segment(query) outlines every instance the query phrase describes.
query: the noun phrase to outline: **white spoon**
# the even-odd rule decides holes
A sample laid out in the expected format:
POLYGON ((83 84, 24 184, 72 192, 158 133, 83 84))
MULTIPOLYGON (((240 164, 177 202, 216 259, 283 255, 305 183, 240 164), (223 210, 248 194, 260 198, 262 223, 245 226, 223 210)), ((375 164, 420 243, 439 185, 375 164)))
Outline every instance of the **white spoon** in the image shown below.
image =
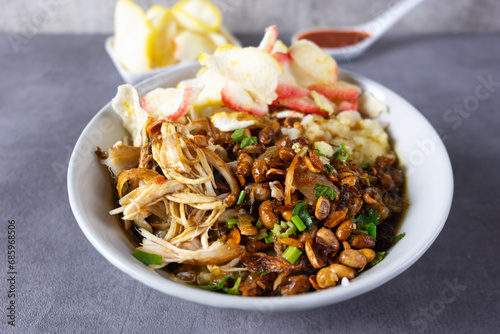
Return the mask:
POLYGON ((359 56, 364 52, 376 41, 392 26, 400 19, 424 0, 402 0, 384 12, 373 20, 363 24, 351 26, 323 27, 308 28, 300 31, 292 36, 292 44, 299 40, 301 36, 315 32, 357 32, 368 35, 368 36, 353 45, 349 45, 336 47, 323 47, 324 50, 338 60, 350 60, 359 56))

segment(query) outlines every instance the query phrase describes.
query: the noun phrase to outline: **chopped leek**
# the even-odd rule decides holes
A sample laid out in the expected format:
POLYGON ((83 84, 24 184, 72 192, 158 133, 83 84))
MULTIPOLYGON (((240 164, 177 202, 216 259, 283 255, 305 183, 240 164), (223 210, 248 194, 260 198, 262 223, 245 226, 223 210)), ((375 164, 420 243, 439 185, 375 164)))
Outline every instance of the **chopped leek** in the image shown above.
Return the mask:
POLYGON ((236 225, 237 225, 239 221, 238 218, 230 218, 232 219, 227 219, 226 222, 228 228, 232 228, 236 225))
POLYGON ((150 265, 150 264, 155 265, 161 265, 163 262, 162 257, 161 255, 153 254, 141 251, 141 250, 136 249, 132 254, 135 258, 144 263, 150 265))
POLYGON ((238 199, 236 204, 239 205, 243 204, 243 203, 245 199, 246 193, 243 189, 239 194, 238 199))
POLYGON ((294 224, 300 232, 307 228, 306 227, 306 226, 299 216, 295 215, 297 216, 293 216, 291 219, 294 224))
POLYGON ((241 142, 244 137, 245 139, 244 133, 244 129, 236 129, 231 136, 231 138, 235 143, 239 143, 241 142))
POLYGON ((301 251, 297 248, 293 246, 288 246, 286 250, 284 251, 282 255, 286 260, 292 264, 294 264, 299 258, 302 254, 302 251, 301 251))

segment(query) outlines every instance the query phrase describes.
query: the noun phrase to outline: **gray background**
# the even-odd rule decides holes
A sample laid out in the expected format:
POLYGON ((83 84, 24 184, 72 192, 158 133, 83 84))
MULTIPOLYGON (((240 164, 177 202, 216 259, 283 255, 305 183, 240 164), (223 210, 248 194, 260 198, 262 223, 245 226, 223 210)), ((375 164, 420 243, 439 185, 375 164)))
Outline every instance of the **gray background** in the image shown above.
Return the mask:
MULTIPOLYGON (((382 11, 388 8, 396 0, 212 0, 222 9, 224 16, 224 24, 232 31, 237 33, 246 32, 261 32, 267 25, 276 24, 282 32, 292 32, 300 28, 317 25, 340 24, 359 24, 373 19, 382 11)), ((60 33, 69 32, 84 33, 94 32, 111 33, 113 29, 113 13, 115 0, 26 0, 22 1, 0 0, 0 31, 29 35, 35 32, 50 32, 60 33)), ((500 0, 427 0, 399 22, 392 30, 402 32, 423 32, 427 33, 444 32, 500 32, 500 0)), ((145 10, 153 4, 173 5, 174 0, 136 0, 145 10)))
MULTIPOLYGON (((86 239, 73 217, 67 198, 66 169, 73 146, 85 126, 99 109, 113 97, 122 81, 103 49, 105 35, 37 35, 12 49, 8 36, 0 34, 0 297, 0 333, 270 333, 500 333, 500 282, 498 216, 499 201, 500 131, 500 38, 499 34, 446 35, 395 34, 383 38, 361 58, 341 66, 375 80, 406 98, 442 133, 454 169, 455 191, 451 212, 443 231, 422 258, 406 271, 383 286, 346 302, 314 310, 290 313, 259 313, 217 309, 188 302, 159 293, 122 273, 97 252, 86 239), (17 254, 17 327, 12 328, 6 324, 7 287, 7 222, 10 218, 16 220, 17 254), (481 78, 489 77, 498 84, 491 88, 489 96, 468 112, 452 121, 445 116, 454 105, 474 100, 481 78)), ((245 44, 259 42, 259 35, 238 35, 245 44)))

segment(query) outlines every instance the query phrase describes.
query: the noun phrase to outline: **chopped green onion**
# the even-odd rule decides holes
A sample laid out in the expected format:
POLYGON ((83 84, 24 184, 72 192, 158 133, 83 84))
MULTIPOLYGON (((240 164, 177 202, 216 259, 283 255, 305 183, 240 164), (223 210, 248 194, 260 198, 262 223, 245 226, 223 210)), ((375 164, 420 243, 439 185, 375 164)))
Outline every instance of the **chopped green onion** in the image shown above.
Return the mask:
POLYGON ((255 225, 257 228, 261 228, 262 226, 262 220, 259 216, 259 218, 256 223, 255 225))
POLYGON ((228 228, 232 228, 236 225, 238 224, 239 220, 238 218, 230 218, 232 219, 227 219, 226 222, 228 228))
POLYGON ((284 251, 282 255, 284 259, 285 259, 292 264, 294 264, 299 258, 302 254, 302 252, 297 248, 293 246, 288 246, 286 250, 284 251))
POLYGON ((313 225, 313 223, 312 219, 307 211, 307 210, 306 206, 304 202, 299 202, 301 203, 296 204, 293 211, 292 216, 296 216, 300 217, 301 221, 306 225, 306 231, 309 231, 313 225))
POLYGON ((372 223, 365 224, 358 226, 356 230, 363 231, 364 231, 369 235, 375 239, 376 239, 376 226, 375 224, 371 222, 372 223))
POLYGON ((135 258, 144 263, 150 265, 150 264, 155 265, 161 265, 163 262, 162 257, 161 255, 153 254, 141 251, 141 250, 136 249, 132 254, 135 258))
POLYGON ((315 155, 320 156, 326 157, 326 155, 321 153, 319 150, 320 149, 315 149, 314 152, 315 155))
POLYGON ((245 199, 246 193, 243 189, 240 193, 236 204, 239 205, 243 204, 243 203, 245 199))
POLYGON ((254 273, 264 275, 270 273, 270 271, 257 271, 254 273))
POLYGON ((197 285, 188 283, 188 284, 197 288, 204 289, 202 290, 215 291, 222 290, 227 293, 229 289, 225 287, 225 283, 229 280, 233 280, 235 279, 229 276, 225 278, 218 284, 204 285, 197 285))
POLYGON ((292 221, 300 232, 306 229, 306 225, 303 222, 300 217, 296 215, 297 216, 292 216, 291 221, 292 219, 292 221))
POLYGON ((328 170, 328 174, 330 174, 334 173, 335 169, 332 165, 328 164, 325 164, 325 166, 327 169, 328 170))
POLYGON ((316 190, 315 198, 317 199, 322 196, 331 200, 334 200, 337 195, 336 191, 334 189, 327 186, 322 185, 318 184, 315 184, 313 188, 316 190))
POLYGON ((245 139, 244 133, 244 129, 236 129, 231 136, 231 138, 233 141, 233 142, 237 143, 241 142, 244 137, 245 139))
POLYGON ((385 251, 381 252, 376 252, 376 256, 375 257, 369 264, 370 267, 374 266, 378 264, 386 257, 388 253, 385 251))
POLYGON ((405 233, 403 233, 398 235, 392 239, 392 243, 395 244, 403 238, 405 237, 405 233))
POLYGON ((271 231, 269 231, 267 235, 264 239, 264 240, 266 243, 270 243, 274 242, 273 236, 274 236, 273 232, 271 231))
POLYGON ((362 169, 366 169, 370 167, 370 163, 361 163, 360 165, 362 169))
POLYGON ((229 294, 234 295, 238 295, 240 294, 239 289, 240 284, 242 279, 241 277, 238 277, 232 288, 226 289, 228 288, 223 288, 223 290, 229 294))
POLYGON ((261 240, 265 238, 268 234, 268 232, 267 228, 263 227, 261 228, 259 228, 258 233, 255 237, 257 240, 261 240))
POLYGON ((336 159, 343 161, 346 161, 350 157, 344 144, 342 143, 340 147, 337 150, 334 155, 336 159))
POLYGON ((280 221, 282 222, 279 224, 274 224, 272 232, 274 233, 272 234, 276 236, 279 238, 287 238, 291 236, 289 235, 295 234, 297 230, 296 226, 291 222, 280 221), (285 230, 284 231, 284 232, 281 231, 285 230))
POLYGON ((249 137, 245 137, 241 140, 240 147, 240 148, 244 148, 249 145, 250 145, 250 143, 251 139, 249 137))
POLYGON ((355 223, 360 221, 362 225, 366 225, 367 224, 372 223, 376 225, 380 222, 380 217, 376 211, 372 209, 368 210, 370 211, 364 213, 353 219, 354 224, 355 223))
POLYGON ((252 137, 244 137, 241 141, 240 147, 243 148, 244 148, 251 145, 256 145, 258 143, 256 135, 252 137))
POLYGON ((368 177, 367 176, 363 178, 363 179, 370 188, 371 185, 368 177))

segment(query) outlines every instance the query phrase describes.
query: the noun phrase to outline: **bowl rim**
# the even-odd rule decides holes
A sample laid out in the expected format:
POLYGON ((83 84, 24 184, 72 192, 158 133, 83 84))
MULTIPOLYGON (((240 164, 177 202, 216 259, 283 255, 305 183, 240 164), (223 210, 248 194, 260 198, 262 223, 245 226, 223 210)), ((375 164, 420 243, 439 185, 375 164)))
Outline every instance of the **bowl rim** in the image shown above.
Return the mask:
MULTIPOLYGON (((127 263, 119 258, 124 255, 100 240, 98 233, 91 228, 85 219, 78 199, 79 195, 76 191, 77 151, 91 130, 94 123, 112 107, 110 101, 91 119, 84 129, 75 145, 68 167, 67 182, 69 202, 75 218, 84 234, 93 246, 110 262, 119 269, 137 280, 154 289, 169 295, 202 304, 216 307, 266 312, 273 311, 293 311, 321 307, 353 298, 381 286, 407 269, 417 261, 433 243, 443 228, 451 208, 454 186, 451 162, 445 147, 439 136, 435 137, 441 163, 440 166, 447 177, 443 182, 443 188, 447 197, 442 199, 438 217, 433 218, 436 222, 432 233, 429 238, 420 244, 419 249, 403 259, 397 258, 392 266, 383 271, 383 275, 357 280, 345 286, 293 296, 267 297, 245 297, 220 294, 206 291, 167 279, 146 266, 142 265, 145 270, 138 270, 134 262, 127 263)), ((393 94, 407 104, 428 129, 437 135, 436 131, 428 121, 419 111, 403 98, 386 87, 366 77, 340 69, 339 74, 369 85, 374 85, 387 92, 393 94)), ((161 73, 136 85, 139 92, 147 88, 165 86, 161 82, 176 71, 167 73, 161 73)), ((177 71, 197 70, 200 64, 193 64, 177 71)))

